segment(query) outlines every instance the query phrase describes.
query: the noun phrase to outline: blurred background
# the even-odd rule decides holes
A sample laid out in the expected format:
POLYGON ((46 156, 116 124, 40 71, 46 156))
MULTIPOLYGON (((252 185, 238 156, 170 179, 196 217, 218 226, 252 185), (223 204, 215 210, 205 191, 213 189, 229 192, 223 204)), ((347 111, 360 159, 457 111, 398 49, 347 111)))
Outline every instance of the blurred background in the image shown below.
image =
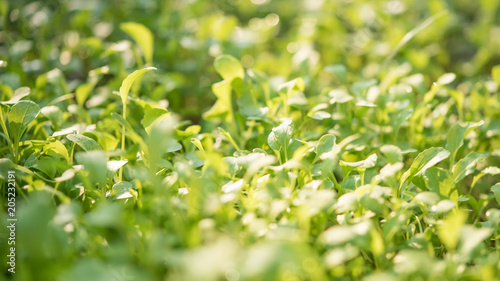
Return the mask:
MULTIPOLYGON (((123 80, 131 71, 151 65, 159 69, 150 72, 131 91, 127 118, 133 128, 146 135, 143 125, 146 110, 157 105, 177 114, 182 121, 175 131, 184 151, 169 154, 160 173, 169 189, 157 188, 156 181, 149 181, 137 156, 140 146, 130 139, 127 156, 130 161, 125 174, 139 190, 145 186, 144 205, 104 203, 93 207, 92 197, 83 197, 71 180, 58 187, 76 199, 59 205, 52 194, 36 193, 19 208, 19 280, 110 280, 126 280, 127 275, 137 276, 134 280, 223 280, 324 280, 349 280, 346 273, 356 280, 373 271, 377 263, 356 247, 341 246, 327 249, 312 241, 331 223, 325 210, 334 198, 331 181, 310 181, 296 201, 281 189, 296 180, 281 168, 256 180, 260 191, 254 198, 242 192, 236 204, 221 193, 221 187, 241 189, 226 172, 222 167, 224 156, 239 156, 243 164, 266 161, 259 158, 248 158, 221 137, 232 123, 240 123, 231 134, 244 148, 263 153, 268 147, 268 133, 279 124, 280 117, 292 117, 295 123, 296 149, 306 141, 318 141, 326 132, 349 142, 342 159, 350 162, 359 161, 378 151, 382 144, 395 144, 402 162, 403 155, 443 145, 448 130, 459 121, 485 121, 484 129, 468 139, 456 159, 461 159, 467 151, 488 152, 487 166, 497 167, 500 159, 500 124, 497 82, 491 81, 491 67, 500 64, 500 0, 364 0, 234 0, 106 0, 0 0, 0 100, 8 100, 19 86, 30 87, 29 98, 46 110, 52 106, 56 116, 51 119, 50 111, 42 112, 30 138, 37 144, 25 149, 22 159, 32 169, 57 176, 52 156, 44 154, 45 164, 35 167, 35 149, 53 142, 53 133, 63 129, 80 131, 99 140, 105 151, 111 152, 118 147, 121 127, 110 115, 121 110, 123 104, 117 92, 123 80), (214 59, 222 54, 234 56, 247 71, 246 82, 233 90, 250 91, 249 99, 235 99, 239 112, 232 114, 205 114, 217 101, 211 86, 223 79, 214 70, 214 59), (127 23, 139 23, 151 31, 154 41, 152 60, 125 28, 127 23), (281 102, 278 86, 300 76, 306 87, 291 85, 290 112, 277 110, 281 102), (190 140, 199 137, 212 158, 205 169, 198 150, 190 140), (264 100, 275 109, 269 114, 262 114, 264 100), (184 196, 185 185, 191 188, 191 195, 184 196), (442 87, 430 87, 439 78, 442 87)), ((378 249, 388 262, 380 268, 392 269, 392 258, 399 249, 416 248, 401 254, 394 271, 407 277, 393 280, 458 280, 458 270, 453 257, 442 259, 445 249, 430 229, 428 238, 408 239, 386 235, 388 250, 378 249), (426 241, 433 239, 438 258, 426 252, 426 241), (435 273, 430 268, 450 273, 448 279, 426 277, 435 273)), ((478 215, 485 211, 480 205, 492 199, 490 189, 497 180, 486 175, 468 200, 478 215)), ((484 280, 497 280, 498 256, 486 256, 478 251, 474 260, 466 263, 482 266, 484 280)), ((416 228, 413 211, 402 209, 402 216, 391 215, 386 231, 416 228)), ((359 249, 371 249, 368 237, 380 238, 373 224, 358 224, 367 231, 359 235, 347 228, 359 249)), ((30 192, 47 187, 42 180, 29 182, 30 192)), ((356 188, 358 178, 352 176, 345 183, 352 190, 356 188)), ((472 265, 464 278, 480 276, 472 265)), ((389 209, 371 198, 367 205, 389 209)), ((466 190, 473 179, 471 174, 461 185, 466 190)), ((373 169, 367 173, 367 182, 379 171, 373 169)), ((349 208, 338 212, 343 222, 349 208)), ((332 237, 345 237, 346 227, 332 237)), ((433 185, 443 180, 436 173, 433 185)), ((408 167, 413 156, 404 156, 408 167)), ((392 280, 375 277, 363 280, 392 280)), ((67 167, 57 170, 59 177, 67 167)))
POLYGON ((301 76, 306 82, 306 94, 317 92, 338 82, 332 72, 347 68, 346 82, 382 77, 386 66, 410 66, 409 74, 424 72, 425 82, 429 85, 445 72, 455 72, 461 81, 490 74, 492 66, 500 63, 500 0, 440 0, 428 1, 412 0, 336 1, 314 0, 295 1, 279 0, 200 1, 196 0, 135 1, 129 0, 63 0, 33 1, 0 1, 1 26, 0 39, 0 59, 5 62, 1 69, 0 83, 8 85, 13 89, 23 86, 33 87, 38 76, 58 67, 68 82, 66 91, 72 92, 80 84, 87 80, 90 70, 109 65, 109 71, 96 86, 95 91, 102 85, 111 85, 105 91, 116 90, 127 73, 144 65, 136 59, 138 50, 132 39, 119 28, 122 22, 135 22, 143 24, 152 31, 154 38, 153 65, 159 69, 153 79, 157 81, 144 92, 153 100, 168 99, 170 109, 184 117, 198 123, 201 115, 216 101, 210 89, 211 84, 220 80, 213 68, 214 58, 221 54, 229 54, 239 59, 244 67, 258 70, 280 81, 301 76), (388 60, 402 38, 427 19, 439 13, 443 13, 394 53, 394 59, 388 60))

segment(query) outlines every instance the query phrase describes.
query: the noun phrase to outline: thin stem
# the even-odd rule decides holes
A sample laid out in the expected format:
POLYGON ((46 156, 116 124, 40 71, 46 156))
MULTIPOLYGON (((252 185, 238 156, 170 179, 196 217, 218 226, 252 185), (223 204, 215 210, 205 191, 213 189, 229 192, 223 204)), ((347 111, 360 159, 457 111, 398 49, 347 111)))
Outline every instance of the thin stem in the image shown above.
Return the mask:
MULTIPOLYGON (((123 160, 123 153, 125 150, 125 139, 126 141, 125 134, 125 127, 126 126, 122 125, 122 134, 121 147, 122 153, 120 159, 121 160, 123 160)), ((126 120, 126 116, 127 110, 126 102, 123 102, 123 116, 124 120, 126 120)), ((122 181, 123 179, 123 167, 121 167, 119 171, 119 181, 122 181)))

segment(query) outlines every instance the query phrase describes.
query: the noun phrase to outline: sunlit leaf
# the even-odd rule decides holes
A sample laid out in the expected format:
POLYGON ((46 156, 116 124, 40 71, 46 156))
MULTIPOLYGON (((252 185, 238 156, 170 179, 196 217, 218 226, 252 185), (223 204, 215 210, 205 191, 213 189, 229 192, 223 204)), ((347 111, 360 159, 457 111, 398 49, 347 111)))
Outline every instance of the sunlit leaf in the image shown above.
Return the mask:
POLYGON ((455 124, 450 130, 447 136, 447 140, 445 148, 450 152, 453 158, 454 158, 458 150, 463 144, 464 139, 470 131, 484 124, 485 122, 481 121, 477 123, 455 124))
POLYGON ((83 135, 71 134, 69 134, 65 136, 71 141, 75 143, 79 146, 86 151, 97 150, 102 150, 102 149, 96 141, 91 138, 87 137, 83 135))
POLYGON ((293 124, 291 119, 285 119, 280 125, 272 129, 272 131, 269 135, 267 141, 270 147, 275 150, 279 150, 286 147, 290 142, 292 137, 293 131, 293 124))
POLYGON ((153 60, 154 39, 153 35, 149 29, 145 26, 141 24, 133 22, 127 22, 125 23, 121 23, 120 26, 121 29, 134 39, 134 40, 140 47, 144 55, 147 64, 151 65, 153 60))
POLYGON ((244 70, 239 61, 233 57, 228 55, 221 55, 215 59, 214 65, 215 69, 220 76, 225 80, 231 82, 235 78, 244 78, 244 70))
POLYGON ((433 147, 428 149, 427 149, 420 153, 414 160, 410 168, 406 171, 401 180, 403 182, 414 177, 415 175, 423 173, 429 168, 435 165, 449 156, 450 152, 443 148, 437 147, 433 147))
POLYGON ((458 211, 451 214, 446 218, 443 221, 438 227, 438 234, 437 232, 439 238, 446 247, 446 248, 450 250, 455 249, 459 240, 461 231, 464 224, 466 220, 466 214, 462 211, 458 211))
POLYGON ((136 80, 140 80, 145 73, 152 70, 156 70, 156 68, 154 67, 148 67, 138 70, 137 70, 127 76, 123 81, 121 86, 119 90, 120 96, 124 105, 126 104, 131 86, 136 80))
POLYGON ((12 106, 8 114, 9 126, 9 132, 12 137, 13 135, 13 141, 18 142, 30 123, 37 117, 40 111, 40 107, 35 103, 31 101, 21 101, 12 106))

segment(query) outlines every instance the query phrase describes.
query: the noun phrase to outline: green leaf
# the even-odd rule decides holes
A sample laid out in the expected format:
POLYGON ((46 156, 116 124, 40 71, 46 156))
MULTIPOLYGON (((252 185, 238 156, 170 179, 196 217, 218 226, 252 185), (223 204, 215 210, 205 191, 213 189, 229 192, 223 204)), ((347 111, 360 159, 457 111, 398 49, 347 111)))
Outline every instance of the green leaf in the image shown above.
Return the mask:
POLYGON ((446 73, 442 75, 441 75, 436 82, 437 84, 442 85, 446 85, 452 83, 456 78, 456 74, 452 73, 446 73))
POLYGON ((371 154, 367 159, 355 162, 350 162, 340 161, 340 164, 343 166, 351 167, 357 169, 364 169, 374 167, 376 162, 378 158, 376 154, 374 153, 375 154, 371 154))
POLYGON ((120 96, 124 105, 124 107, 127 101, 129 92, 132 85, 136 80, 142 78, 143 75, 147 72, 152 70, 156 70, 156 68, 154 67, 149 67, 138 70, 137 70, 127 76, 123 81, 121 86, 119 90, 120 96))
POLYGON ((16 89, 13 94, 9 101, 3 102, 1 103, 8 104, 14 104, 18 102, 23 98, 29 95, 31 91, 29 87, 21 87, 17 89, 16 89))
POLYGON ((341 160, 340 163, 344 177, 344 181, 345 181, 351 172, 355 170, 359 173, 364 173, 367 168, 369 168, 374 167, 376 162, 378 158, 376 154, 375 153, 371 155, 367 158, 367 159, 355 162, 346 162, 341 160))
POLYGON ((98 150, 102 150, 102 149, 97 142, 93 140, 94 139, 82 135, 72 134, 68 134, 66 137, 71 141, 75 143, 79 146, 86 151, 98 150))
POLYGON ((337 225, 329 228, 322 233, 318 238, 321 243, 328 245, 340 245, 345 243, 348 242, 356 237, 356 234, 351 226, 337 225))
POLYGON ((384 166, 380 171, 380 176, 384 179, 394 176, 398 172, 403 168, 404 164, 401 162, 397 162, 392 164, 390 163, 384 166))
POLYGON ((431 206, 439 202, 439 195, 434 192, 426 191, 423 192, 419 192, 414 198, 413 201, 416 201, 426 205, 431 206))
POLYGON ((79 106, 83 106, 85 102, 89 96, 94 87, 92 84, 90 84, 86 83, 88 84, 83 84, 76 88, 75 93, 75 97, 79 106))
POLYGON ((493 81, 494 81, 498 84, 496 85, 500 85, 500 65, 497 65, 492 68, 492 75, 491 73, 493 81))
POLYGON ((330 102, 331 104, 338 103, 340 104, 348 102, 354 99, 351 95, 348 94, 346 90, 342 89, 334 89, 336 90, 331 90, 328 94, 331 98, 330 102))
POLYGON ((342 64, 337 64, 335 65, 330 65, 325 67, 325 71, 329 72, 335 75, 341 83, 346 83, 347 81, 347 74, 348 72, 346 66, 342 64))
POLYGON ((79 152, 75 154, 75 158, 79 164, 83 164, 84 169, 87 173, 83 180, 88 182, 86 187, 93 188, 95 184, 99 184, 100 188, 106 188, 107 165, 107 161, 106 157, 102 151, 94 150, 96 151, 79 152))
POLYGON ((331 158, 338 154, 340 150, 339 146, 337 146, 336 141, 336 136, 335 136, 331 134, 326 134, 321 137, 316 148, 316 152, 320 159, 324 160, 325 159, 331 158))
POLYGON ((13 169, 14 165, 10 159, 6 158, 0 158, 0 179, 5 180, 7 180, 8 175, 8 171, 13 169))
POLYGON ((63 113, 59 107, 52 105, 53 106, 48 106, 44 107, 41 109, 41 113, 50 120, 52 124, 55 128, 59 128, 63 123, 64 119, 63 117, 63 113))
POLYGON ((51 143, 45 145, 43 149, 46 155, 54 157, 64 158, 62 159, 68 160, 69 158, 68 152, 65 146, 58 140, 54 140, 50 142, 51 143))
POLYGON ((403 160, 403 156, 402 152, 400 148, 394 145, 384 145, 380 147, 380 150, 387 159, 389 163, 393 164, 397 162, 402 162, 403 160))
POLYGON ((206 153, 200 140, 196 138, 191 138, 191 143, 192 143, 202 152, 205 157, 206 157, 206 153))
POLYGON ((126 165, 128 161, 126 160, 112 160, 107 162, 107 177, 111 178, 112 177, 113 177, 116 172, 121 168, 126 165))
POLYGON ((432 207, 432 211, 436 213, 445 213, 450 211, 454 208, 456 207, 456 203, 450 200, 446 199, 439 201, 436 205, 432 207))
POLYGON ((427 149, 420 153, 414 160, 410 168, 406 171, 401 180, 401 184, 409 179, 411 180, 415 175, 423 173, 429 168, 435 165, 449 156, 450 152, 443 148, 439 147, 434 147, 427 149))
POLYGON ((447 142, 445 147, 451 154, 452 159, 454 159, 457 152, 459 148, 463 145, 463 141, 467 134, 472 130, 484 124, 484 120, 476 123, 456 124, 451 128, 447 136, 447 142))
POLYGON ((224 128, 219 127, 218 129, 219 133, 225 137, 236 149, 236 150, 240 151, 240 149, 236 142, 235 141, 232 137, 230 133, 223 129, 224 128))
POLYGON ((500 203, 500 183, 496 183, 495 185, 491 187, 491 190, 494 194, 496 200, 499 205, 500 203))
POLYGON ((493 232, 491 228, 481 227, 482 228, 477 228, 471 225, 465 225, 462 229, 461 234, 460 245, 459 250, 462 255, 467 256, 471 253, 473 249, 486 239, 491 236, 492 232, 493 232))
POLYGON ((152 64, 154 44, 154 39, 153 35, 149 29, 143 25, 138 23, 132 22, 128 22, 120 24, 120 28, 130 36, 134 39, 134 40, 140 47, 144 55, 146 63, 150 65, 152 64))
POLYGON ((500 174, 500 168, 494 166, 490 166, 486 168, 481 171, 481 173, 487 174, 494 175, 500 174))
POLYGON ((144 117, 142 121, 142 123, 145 129, 148 133, 149 134, 153 125, 168 117, 168 111, 164 109, 160 108, 151 108, 145 112, 144 117))
POLYGON ((451 214, 437 226, 438 232, 438 236, 441 241, 446 247, 449 251, 455 249, 459 240, 461 231, 467 217, 465 213, 461 210, 451 214))
POLYGON ((65 171, 64 171, 60 177, 57 177, 53 179, 57 182, 62 182, 67 181, 71 179, 75 176, 75 170, 73 169, 69 169, 65 171))
POLYGON ((161 121, 154 125, 151 129, 150 135, 147 143, 148 147, 149 161, 151 167, 155 173, 157 168, 161 163, 163 155, 166 153, 177 151, 183 148, 181 144, 180 144, 173 138, 174 134, 174 129, 177 124, 176 120, 170 117, 161 121))
POLYGON ((9 130, 10 134, 13 138, 14 143, 19 142, 24 132, 28 126, 38 115, 40 111, 40 107, 35 103, 31 101, 20 101, 11 107, 9 114, 8 112, 9 126, 9 130))
POLYGON ((302 91, 303 91, 305 86, 304 82, 302 78, 297 78, 290 81, 288 81, 284 83, 279 86, 279 92, 285 94, 286 94, 287 98, 292 92, 293 94, 293 90, 302 91))
POLYGON ((111 117, 115 119, 117 121, 123 126, 124 126, 128 135, 135 143, 139 143, 142 146, 146 145, 145 144, 142 138, 132 127, 129 122, 120 115, 114 112, 112 114, 111 112, 111 117))
POLYGON ((133 186, 130 182, 122 181, 118 182, 113 185, 111 191, 106 194, 107 197, 110 197, 114 199, 122 199, 131 198, 134 196, 129 191, 133 190, 133 186))
POLYGON ((452 175, 453 181, 456 183, 463 179, 466 176, 474 172, 477 164, 480 160, 484 160, 487 156, 489 154, 485 153, 481 154, 474 152, 472 152, 458 162, 453 168, 452 175))
POLYGON ((231 98, 231 92, 232 88, 231 85, 232 84, 227 81, 221 81, 212 85, 212 90, 215 95, 221 103, 223 112, 227 112, 231 110, 232 105, 231 98))
POLYGON ((450 173, 446 170, 439 168, 435 167, 431 167, 425 171, 425 176, 427 188, 433 192, 440 194, 446 197, 449 195, 450 188, 448 185, 449 182, 452 182, 450 173))
POLYGON ((291 119, 285 119, 280 125, 272 129, 272 132, 269 134, 268 139, 268 143, 271 148, 278 151, 282 148, 286 148, 286 147, 290 142, 292 137, 293 131, 293 124, 291 119))
POLYGON ((234 78, 239 78, 244 79, 244 70, 239 61, 235 58, 229 55, 221 55, 215 59, 214 65, 215 69, 220 76, 225 80, 231 82, 234 78))
POLYGON ((410 109, 405 109, 399 112, 398 113, 395 117, 395 118, 391 120, 394 127, 394 131, 397 132, 404 123, 406 121, 412 116, 414 111, 413 108, 408 108, 410 109))

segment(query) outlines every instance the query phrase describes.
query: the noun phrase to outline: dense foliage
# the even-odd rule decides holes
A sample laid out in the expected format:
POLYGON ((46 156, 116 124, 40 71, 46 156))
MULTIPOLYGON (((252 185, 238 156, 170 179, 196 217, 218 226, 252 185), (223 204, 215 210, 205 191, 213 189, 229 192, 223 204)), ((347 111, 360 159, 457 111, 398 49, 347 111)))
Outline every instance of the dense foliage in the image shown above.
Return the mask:
MULTIPOLYGON (((28 280, 370 280, 500 280, 500 12, 500 1, 415 1, 320 1, 254 0, 228 1, 182 0, 150 1, 49 0, 36 2, 0 0, 0 161, 1 205, 7 206, 8 171, 16 171, 16 274, 7 273, 9 228, 0 228, 1 279, 28 280)), ((6 223, 10 215, 5 207, 0 210, 1 223, 6 223)))

